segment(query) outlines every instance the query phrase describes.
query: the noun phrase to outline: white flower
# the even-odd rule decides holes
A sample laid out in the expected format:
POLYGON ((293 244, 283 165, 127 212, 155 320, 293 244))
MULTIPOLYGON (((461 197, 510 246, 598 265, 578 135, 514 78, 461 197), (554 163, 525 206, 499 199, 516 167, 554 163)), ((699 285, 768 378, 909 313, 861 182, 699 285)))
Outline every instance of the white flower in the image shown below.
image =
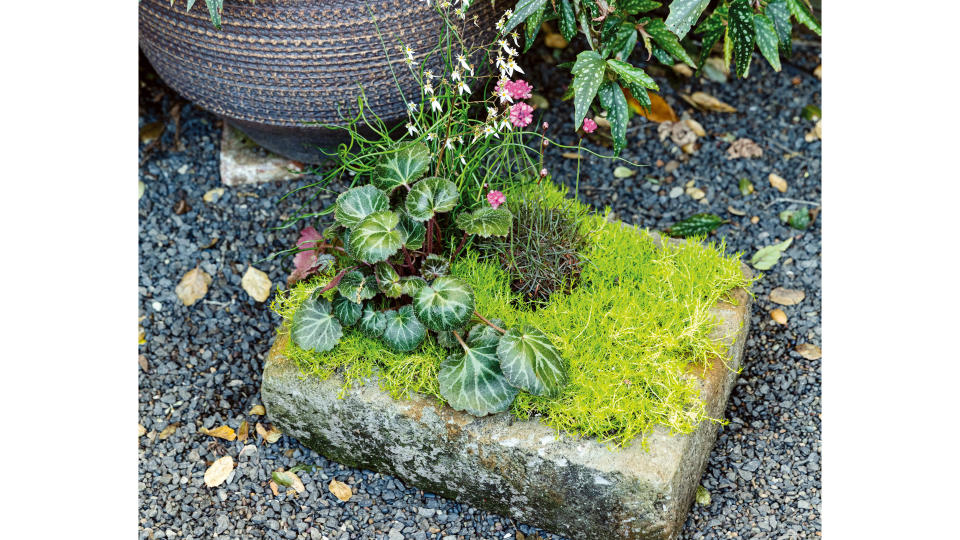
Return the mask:
POLYGON ((463 142, 463 140, 461 136, 457 136, 456 141, 460 144, 464 143, 463 142))
POLYGON ((411 57, 406 57, 404 60, 404 62, 407 66, 412 67, 414 66, 415 62, 413 58, 411 57))
POLYGON ((502 32, 505 26, 506 22, 505 18, 501 18, 495 25, 496 29, 498 32, 502 32))
POLYGON ((431 70, 425 70, 423 73, 423 77, 428 81, 432 80, 435 77, 431 70))
POLYGON ((418 133, 418 129, 411 123, 408 122, 405 127, 408 131, 409 135, 414 135, 418 133))
POLYGON ((507 64, 504 57, 498 51, 498 54, 495 63, 496 67, 503 73, 507 68, 507 64))
POLYGON ((513 40, 515 47, 519 47, 518 41, 519 35, 516 31, 510 32, 510 36, 513 40))
POLYGON ((417 104, 413 102, 409 102, 407 105, 408 112, 411 114, 415 113, 417 110, 418 106, 417 104))
POLYGON ((490 137, 488 136, 493 135, 494 137, 499 139, 499 136, 493 126, 489 125, 485 125, 482 132, 485 137, 490 137))
POLYGON ((452 145, 452 140, 448 138, 448 139, 445 140, 445 147, 450 150, 454 150, 453 143, 452 145))
POLYGON ((405 46, 400 47, 402 52, 408 59, 413 60, 414 52, 410 47, 405 45, 405 46))
POLYGON ((455 9, 454 13, 461 19, 465 19, 465 10, 461 7, 456 9, 455 9))
POLYGON ((467 165, 467 161, 466 161, 464 156, 461 153, 460 158, 460 160, 463 165, 465 166, 467 165))
POLYGON ((458 66, 452 71, 451 78, 454 81, 458 81, 462 80, 462 74, 458 66))
POLYGON ((462 95, 465 93, 469 94, 472 93, 470 89, 465 82, 461 81, 458 86, 459 94, 462 95))
POLYGON ((507 79, 501 79, 497 86, 495 91, 495 95, 499 97, 501 104, 509 102, 509 103, 513 103, 513 99, 509 91, 507 90, 506 85, 507 79))
POLYGON ((430 101, 431 109, 438 112, 441 112, 442 110, 441 104, 435 96, 431 96, 430 101))
POLYGON ((431 141, 435 140, 436 137, 434 133, 432 132, 431 132, 427 134, 425 138, 427 141, 431 141))
POLYGON ((500 125, 500 131, 509 131, 513 128, 512 127, 511 123, 505 118, 501 120, 500 125))
POLYGON ((523 74, 524 72, 515 61, 513 58, 512 58, 507 61, 507 67, 510 72, 511 77, 514 71, 518 72, 523 74))
POLYGON ((492 118, 496 117, 498 112, 496 108, 492 107, 487 107, 487 111, 488 117, 487 115, 488 120, 492 118))
POLYGON ((470 66, 467 62, 467 61, 466 57, 462 54, 458 54, 457 57, 457 62, 458 62, 460 66, 462 66, 464 70, 468 71, 472 71, 471 67, 470 66))
POLYGON ((427 93, 433 95, 434 93, 434 89, 431 83, 427 82, 427 83, 423 85, 423 91, 427 93))

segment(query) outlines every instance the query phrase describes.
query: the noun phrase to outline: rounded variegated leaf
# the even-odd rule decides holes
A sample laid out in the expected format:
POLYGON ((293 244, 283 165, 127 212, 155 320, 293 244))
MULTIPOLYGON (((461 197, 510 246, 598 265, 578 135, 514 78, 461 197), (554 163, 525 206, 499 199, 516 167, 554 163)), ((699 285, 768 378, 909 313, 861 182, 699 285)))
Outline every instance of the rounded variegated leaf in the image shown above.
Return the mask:
POLYGON ((342 336, 342 327, 339 321, 334 317, 330 302, 321 297, 314 297, 307 300, 298 310, 293 317, 291 334, 295 344, 303 350, 313 350, 317 352, 325 352, 334 348, 342 336))
POLYGON ((362 304, 357 303, 347 298, 340 294, 337 294, 332 303, 332 308, 334 314, 343 326, 351 326, 356 323, 360 316, 362 311, 362 304))
POLYGON ((386 262, 380 262, 375 265, 374 272, 379 290, 385 294, 388 298, 399 298, 402 294, 402 288, 399 275, 392 265, 386 262))
POLYGON ((376 172, 373 178, 373 185, 389 193, 398 186, 403 185, 410 186, 427 171, 431 161, 430 153, 427 147, 421 143, 410 143, 403 146, 396 152, 382 160, 376 168, 376 172))
POLYGON ((418 276, 406 276, 401 279, 402 294, 413 297, 418 293, 421 288, 426 286, 427 284, 426 280, 418 276))
POLYGON ((372 307, 368 305, 364 310, 358 322, 358 328, 366 335, 375 338, 379 338, 384 332, 386 325, 386 319, 383 313, 376 310, 372 307))
POLYGON ((534 395, 555 395, 567 382, 566 365, 557 349, 543 332, 529 325, 524 325, 522 331, 516 328, 509 329, 500 339, 497 348, 497 352, 504 375, 511 384, 534 395))
MULTIPOLYGON (((472 327, 466 340, 469 346, 488 345, 498 345, 500 339, 502 334, 490 326, 482 322, 476 324, 472 327)), ((490 322, 501 328, 505 326, 503 320, 494 318, 490 322)))
POLYGON ((419 221, 426 221, 430 219, 437 213, 450 212, 456 205, 459 198, 459 191, 456 184, 449 180, 438 177, 430 177, 417 182, 407 194, 405 200, 405 208, 408 215, 412 218, 419 221))
POLYGON ((434 254, 430 254, 425 259, 421 265, 421 276, 428 281, 449 274, 449 263, 448 259, 440 255, 434 254))
POLYGON ((403 241, 402 234, 396 228, 400 219, 395 213, 388 211, 383 211, 371 214, 365 218, 351 231, 350 240, 350 247, 360 260, 369 263, 382 262, 395 253, 401 248, 403 241))
POLYGON ((338 223, 349 228, 354 228, 366 217, 371 214, 389 209, 389 201, 386 194, 381 190, 372 185, 365 185, 360 187, 354 187, 339 195, 336 201, 334 217, 338 223))
POLYGON ((413 350, 422 342, 426 334, 426 327, 419 321, 410 305, 405 305, 396 310, 391 310, 384 313, 386 324, 382 338, 390 347, 399 352, 405 352, 413 350))
POLYGON ((505 208, 500 208, 484 207, 469 213, 463 213, 457 216, 456 220, 456 224, 460 229, 469 234, 475 234, 485 238, 493 236, 507 236, 510 232, 512 224, 512 214, 505 208))
POLYGON ((426 229, 423 223, 415 220, 403 213, 400 218, 397 228, 403 236, 403 245, 409 250, 419 250, 423 245, 426 234, 426 229))
MULTIPOLYGON (((447 349, 460 349, 460 343, 453 334, 454 331, 438 331, 436 334, 438 344, 447 349)), ((467 333, 467 327, 456 330, 456 331, 463 339, 467 333)))
POLYGON ((351 231, 350 229, 343 229, 341 237, 344 249, 346 253, 350 258, 355 259, 359 258, 355 252, 352 249, 350 245, 351 231))
POLYGON ((496 345, 470 347, 464 353, 451 355, 441 365, 438 375, 440 393, 454 409, 478 416, 504 411, 508 408, 518 393, 517 388, 511 386, 501 371, 500 362, 496 354, 496 345))
POLYGON ((372 298, 377 294, 377 290, 374 277, 363 273, 357 270, 354 270, 347 273, 340 281, 337 289, 339 293, 347 299, 358 304, 365 300, 372 298))
POLYGON ((444 276, 436 279, 428 285, 421 288, 414 298, 413 306, 418 318, 429 328, 436 331, 457 329, 462 327, 469 321, 474 309, 474 298, 473 291, 467 283, 457 278, 450 276, 444 276))

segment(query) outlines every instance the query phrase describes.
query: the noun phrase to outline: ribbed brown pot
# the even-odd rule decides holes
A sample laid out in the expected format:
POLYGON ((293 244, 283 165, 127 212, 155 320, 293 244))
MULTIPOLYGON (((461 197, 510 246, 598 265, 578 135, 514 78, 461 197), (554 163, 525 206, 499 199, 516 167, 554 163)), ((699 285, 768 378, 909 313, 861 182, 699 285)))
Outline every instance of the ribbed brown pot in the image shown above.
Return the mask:
MULTIPOLYGON (((408 68, 404 64, 398 50, 400 39, 416 51, 418 61, 437 44, 444 24, 438 14, 422 0, 245 0, 225 0, 221 30, 214 29, 202 0, 187 14, 185 0, 177 0, 172 7, 169 0, 139 0, 139 42, 144 53, 165 83, 189 100, 223 117, 264 147, 299 161, 318 163, 324 158, 315 146, 332 147, 342 140, 342 133, 304 124, 312 122, 343 124, 337 108, 354 108, 362 86, 370 108, 386 121, 395 123, 406 116, 405 105, 390 69, 391 64, 405 95, 420 95, 408 68), (390 56, 389 63, 384 52, 384 45, 390 56), (384 38, 378 37, 377 26, 384 38)), ((467 23, 468 40, 488 44, 495 36, 494 24, 503 5, 495 11, 488 0, 477 0, 467 16, 478 15, 480 28, 467 23)))

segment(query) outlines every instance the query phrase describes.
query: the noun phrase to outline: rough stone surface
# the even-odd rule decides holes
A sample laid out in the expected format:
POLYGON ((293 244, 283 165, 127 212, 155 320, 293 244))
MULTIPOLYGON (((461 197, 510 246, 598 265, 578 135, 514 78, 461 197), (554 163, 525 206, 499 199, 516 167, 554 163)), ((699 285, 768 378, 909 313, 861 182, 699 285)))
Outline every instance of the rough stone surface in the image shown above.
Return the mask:
POLYGON ((275 154, 259 146, 246 137, 239 131, 224 123, 220 151, 220 173, 222 184, 229 186, 235 186, 293 179, 299 178, 303 174, 304 168, 303 164, 275 154))
MULTIPOLYGON (((285 432, 330 459, 355 467, 393 474, 425 490, 454 498, 572 538, 613 538, 650 539, 675 538, 684 524, 717 432, 717 424, 706 421, 689 435, 672 435, 660 428, 649 437, 647 451, 638 442, 623 449, 613 449, 592 439, 579 439, 559 433, 535 420, 518 421, 506 413, 479 418, 437 405, 436 401, 416 394, 405 400, 396 400, 380 389, 374 378, 341 394, 342 381, 337 375, 325 380, 302 377, 296 364, 282 356, 286 338, 280 337, 269 352, 260 392, 270 418, 285 432)), ((713 309, 720 323, 711 336, 728 344, 727 362, 715 360, 704 379, 697 374, 709 417, 721 417, 739 370, 748 332, 751 297, 742 288, 733 292, 736 305, 722 302, 713 309)))

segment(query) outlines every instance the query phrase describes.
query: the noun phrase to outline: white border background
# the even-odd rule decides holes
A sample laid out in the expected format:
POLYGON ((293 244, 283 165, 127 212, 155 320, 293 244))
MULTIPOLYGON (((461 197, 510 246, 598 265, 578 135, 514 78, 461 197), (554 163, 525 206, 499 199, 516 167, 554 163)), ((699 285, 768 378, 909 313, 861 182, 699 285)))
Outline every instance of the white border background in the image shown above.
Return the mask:
MULTIPOLYGON (((824 299, 823 524, 826 538, 956 538, 958 408, 960 403, 960 305, 957 237, 960 230, 960 132, 957 26, 960 10, 953 2, 826 1, 824 49, 824 299)), ((137 172, 137 1, 106 3, 72 2, 15 2, 5 5, 0 39, 3 82, 3 185, 0 195, 2 338, 4 381, 0 407, 5 414, 2 459, 7 495, 0 530, 5 538, 134 538, 137 534, 137 373, 134 328, 137 312, 137 211, 134 178, 137 172)))

